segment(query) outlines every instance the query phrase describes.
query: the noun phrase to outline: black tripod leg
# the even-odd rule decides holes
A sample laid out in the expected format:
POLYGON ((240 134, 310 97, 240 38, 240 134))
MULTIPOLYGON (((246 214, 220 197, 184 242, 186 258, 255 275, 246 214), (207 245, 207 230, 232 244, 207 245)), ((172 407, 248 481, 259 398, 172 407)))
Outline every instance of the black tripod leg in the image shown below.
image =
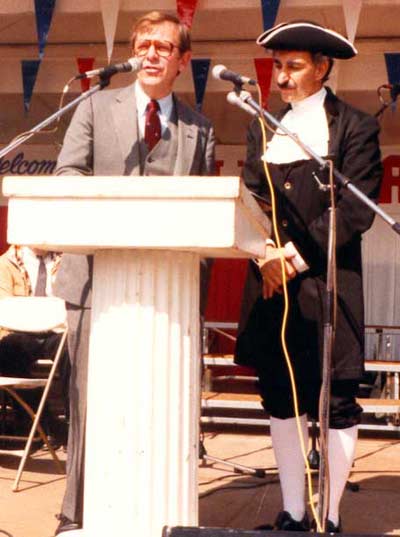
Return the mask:
POLYGON ((205 463, 209 462, 213 463, 217 463, 228 467, 233 469, 235 473, 238 473, 252 475, 256 477, 263 478, 267 475, 264 469, 253 468, 236 463, 230 462, 213 456, 209 456, 205 448, 202 436, 201 435, 199 443, 199 458, 205 463))
POLYGON ((317 425, 315 420, 311 420, 311 428, 310 432, 311 440, 311 448, 308 454, 307 458, 311 469, 315 470, 319 470, 319 453, 317 447, 317 438, 318 434, 317 425))

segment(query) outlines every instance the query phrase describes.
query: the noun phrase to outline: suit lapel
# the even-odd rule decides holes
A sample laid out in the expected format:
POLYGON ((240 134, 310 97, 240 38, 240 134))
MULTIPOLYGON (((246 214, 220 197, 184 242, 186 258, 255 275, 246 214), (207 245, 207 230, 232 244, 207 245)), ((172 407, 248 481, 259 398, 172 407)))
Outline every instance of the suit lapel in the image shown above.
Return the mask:
POLYGON ((112 105, 112 113, 116 131, 122 155, 122 160, 125 165, 125 175, 140 175, 140 165, 139 138, 137 116, 135 97, 133 84, 119 91, 112 105))
POLYGON ((174 101, 177 113, 178 129, 178 143, 177 156, 173 173, 174 175, 181 176, 190 175, 194 160, 197 143, 197 138, 199 134, 198 127, 193 124, 193 119, 189 114, 186 108, 179 100, 174 97, 174 101))

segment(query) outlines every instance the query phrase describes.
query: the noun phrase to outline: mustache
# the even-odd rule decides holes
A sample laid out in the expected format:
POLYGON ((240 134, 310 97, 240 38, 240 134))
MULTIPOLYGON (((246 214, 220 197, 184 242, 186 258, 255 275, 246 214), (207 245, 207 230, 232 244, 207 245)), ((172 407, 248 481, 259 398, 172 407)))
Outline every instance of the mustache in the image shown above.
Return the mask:
POLYGON ((290 82, 291 81, 287 81, 283 83, 277 83, 278 88, 281 89, 295 89, 295 85, 290 82))

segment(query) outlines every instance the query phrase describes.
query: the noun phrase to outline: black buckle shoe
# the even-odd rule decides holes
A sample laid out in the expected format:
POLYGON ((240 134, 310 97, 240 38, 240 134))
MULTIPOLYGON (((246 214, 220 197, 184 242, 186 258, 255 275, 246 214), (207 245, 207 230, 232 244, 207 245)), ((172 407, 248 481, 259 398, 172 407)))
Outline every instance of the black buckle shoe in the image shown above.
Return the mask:
POLYGON ((255 530, 275 530, 290 531, 307 532, 310 530, 310 526, 308 516, 306 512, 301 521, 297 521, 293 519, 289 512, 285 511, 281 511, 278 515, 275 522, 274 526, 269 525, 267 524, 255 527, 255 530))
POLYGON ((67 517, 61 513, 62 514, 56 515, 56 517, 59 521, 59 523, 55 531, 55 536, 59 535, 60 533, 65 532, 81 529, 82 525, 75 522, 71 520, 67 517))
POLYGON ((276 530, 308 532, 310 529, 310 525, 307 513, 306 513, 301 521, 297 521, 293 519, 289 512, 285 511, 281 511, 278 515, 274 527, 276 530))
POLYGON ((326 527, 326 532, 329 533, 342 533, 343 530, 342 529, 341 519, 339 517, 339 522, 337 526, 334 523, 329 520, 327 520, 326 527))
MULTIPOLYGON (((331 521, 328 519, 326 522, 325 533, 331 533, 329 534, 338 533, 342 533, 343 530, 342 527, 341 519, 339 517, 339 521, 338 525, 336 525, 331 521)), ((313 520, 311 526, 311 530, 314 532, 318 531, 317 530, 317 526, 315 520, 313 520)))

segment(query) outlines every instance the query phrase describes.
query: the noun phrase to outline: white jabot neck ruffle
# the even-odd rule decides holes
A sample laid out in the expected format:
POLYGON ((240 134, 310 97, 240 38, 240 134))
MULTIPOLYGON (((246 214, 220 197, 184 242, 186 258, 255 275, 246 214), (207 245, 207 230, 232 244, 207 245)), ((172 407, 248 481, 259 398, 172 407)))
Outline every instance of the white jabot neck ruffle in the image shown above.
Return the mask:
MULTIPOLYGON (((281 122, 284 126, 299 137, 302 142, 311 148, 314 152, 320 156, 328 156, 329 132, 328 123, 324 107, 324 103, 327 92, 324 87, 317 92, 301 101, 297 102, 291 103, 291 109, 286 113, 281 122)), ((300 160, 310 159, 309 155, 305 152, 288 136, 283 135, 281 130, 276 131, 281 134, 274 134, 272 138, 267 145, 267 149, 263 156, 267 162, 279 164, 288 163, 300 160)))

